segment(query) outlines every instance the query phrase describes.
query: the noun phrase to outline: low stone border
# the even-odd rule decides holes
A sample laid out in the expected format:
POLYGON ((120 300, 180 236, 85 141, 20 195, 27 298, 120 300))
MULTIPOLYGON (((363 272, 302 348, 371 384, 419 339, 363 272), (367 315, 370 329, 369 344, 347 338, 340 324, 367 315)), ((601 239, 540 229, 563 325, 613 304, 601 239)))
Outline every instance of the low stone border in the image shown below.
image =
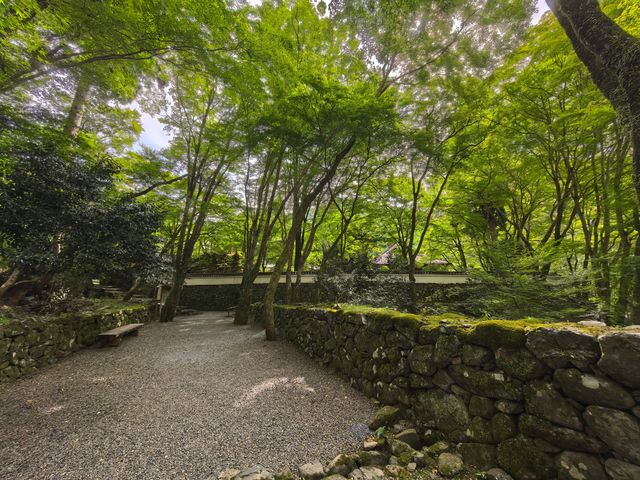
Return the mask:
MULTIPOLYGON (((423 446, 443 441, 455 446, 454 452, 470 467, 487 471, 497 466, 518 480, 544 479, 617 480, 640 479, 640 327, 609 328, 599 322, 582 324, 547 324, 531 321, 476 321, 455 315, 426 318, 386 310, 349 307, 324 308, 276 306, 276 325, 280 335, 349 378, 353 386, 386 404, 397 408, 415 426, 423 446)), ((255 317, 260 318, 260 305, 253 308, 255 317)))
POLYGON ((149 320, 149 306, 142 304, 135 304, 117 311, 106 313, 82 314, 67 314, 55 317, 47 317, 24 320, 12 320, 8 323, 0 325, 0 384, 14 380, 30 374, 42 366, 53 363, 58 359, 84 346, 88 346, 94 343, 98 334, 115 327, 132 323, 143 323, 149 320))

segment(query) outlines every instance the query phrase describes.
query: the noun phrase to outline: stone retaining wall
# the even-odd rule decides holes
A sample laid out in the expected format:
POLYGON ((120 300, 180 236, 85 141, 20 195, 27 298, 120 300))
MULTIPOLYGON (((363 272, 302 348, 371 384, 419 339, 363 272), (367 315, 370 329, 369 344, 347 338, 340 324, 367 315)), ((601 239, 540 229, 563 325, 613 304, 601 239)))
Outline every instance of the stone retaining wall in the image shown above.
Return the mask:
POLYGON ((88 314, 68 314, 57 317, 23 320, 13 320, 8 323, 0 325, 0 384, 28 375, 43 366, 51 363, 75 350, 94 343, 98 334, 115 327, 132 323, 143 323, 149 319, 149 310, 147 305, 134 305, 116 312, 88 314))
POLYGON ((280 335, 348 377, 355 387, 389 405, 401 406, 420 431, 424 445, 443 440, 455 443, 466 464, 483 470, 498 465, 518 480, 569 479, 583 480, 596 479, 632 480, 640 478, 640 328, 615 329, 571 324, 544 325, 526 321, 472 321, 456 316, 425 318, 384 310, 340 310, 281 306, 276 308, 276 322, 280 335))

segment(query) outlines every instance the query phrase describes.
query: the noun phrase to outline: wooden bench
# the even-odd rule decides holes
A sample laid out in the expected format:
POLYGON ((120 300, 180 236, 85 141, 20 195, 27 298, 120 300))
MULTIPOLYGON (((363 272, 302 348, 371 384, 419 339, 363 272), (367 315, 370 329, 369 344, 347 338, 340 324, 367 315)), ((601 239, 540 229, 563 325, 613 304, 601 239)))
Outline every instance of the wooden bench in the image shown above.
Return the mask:
POLYGON ((230 317, 231 316, 234 314, 235 314, 235 309, 236 311, 237 306, 233 306, 226 309, 227 315, 228 316, 230 317))
POLYGON ((101 333, 97 336, 101 347, 114 347, 118 346, 121 342, 123 337, 128 334, 134 335, 138 335, 138 329, 144 325, 143 323, 134 323, 132 324, 124 325, 101 333))

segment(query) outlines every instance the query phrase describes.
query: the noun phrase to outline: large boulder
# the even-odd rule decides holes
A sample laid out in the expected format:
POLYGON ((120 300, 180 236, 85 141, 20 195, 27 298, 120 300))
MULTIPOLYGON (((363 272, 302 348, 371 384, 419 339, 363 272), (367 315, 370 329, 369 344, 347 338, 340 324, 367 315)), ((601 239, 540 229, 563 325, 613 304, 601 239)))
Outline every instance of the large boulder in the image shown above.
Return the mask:
POLYGON ((498 464, 517 480, 556 480, 556 471, 553 457, 540 449, 535 441, 524 436, 520 435, 498 444, 497 454, 498 464))
POLYGON ((596 405, 621 409, 629 409, 636 404, 630 393, 617 383, 609 379, 582 372, 576 369, 560 369, 555 371, 554 376, 554 380, 560 387, 565 395, 585 405, 596 405))
POLYGON ((543 381, 534 381, 527 384, 524 389, 525 403, 525 407, 527 412, 554 423, 575 430, 582 430, 582 422, 576 410, 554 387, 551 383, 547 383, 543 381))
POLYGON ((640 466, 631 464, 614 458, 610 458, 605 461, 605 469, 607 473, 612 480, 635 480, 640 479, 640 466))
POLYGON ((599 368, 613 378, 626 385, 633 388, 640 389, 640 333, 632 332, 613 332, 601 336, 599 340, 602 351, 602 357, 598 363, 599 368))
POLYGON ((597 341, 593 336, 586 333, 570 329, 540 328, 527 333, 526 342, 527 348, 539 359, 553 369, 564 368, 573 366, 584 371, 589 371, 589 366, 595 364, 601 352, 597 341))
POLYGON ((489 372, 481 370, 464 365, 452 365, 449 370, 451 376, 456 382, 460 386, 466 390, 477 395, 499 399, 514 400, 518 400, 522 398, 522 387, 520 382, 516 380, 511 380, 503 374, 499 372, 489 372))
POLYGON ((556 464, 558 471, 558 480, 608 480, 600 461, 597 457, 583 453, 566 451, 557 456, 556 464))
POLYGON ((606 443, 621 459, 629 461, 636 464, 640 464, 640 424, 637 418, 627 413, 605 407, 593 406, 588 406, 584 414, 585 421, 598 437, 606 443))
POLYGON ((564 449, 582 452, 597 453, 606 453, 609 449, 607 446, 598 440, 583 433, 566 428, 557 426, 547 421, 531 415, 525 414, 520 416, 519 425, 520 432, 528 436, 541 439, 559 447, 564 449))
POLYGON ((546 368, 544 364, 536 358, 527 350, 522 348, 516 349, 512 349, 501 347, 495 351, 496 365, 508 375, 523 381, 527 381, 539 378, 545 374, 546 368))
POLYGON ((441 453, 438 458, 438 470, 440 474, 447 477, 451 477, 461 472, 464 466, 462 458, 458 455, 450 453, 441 453))

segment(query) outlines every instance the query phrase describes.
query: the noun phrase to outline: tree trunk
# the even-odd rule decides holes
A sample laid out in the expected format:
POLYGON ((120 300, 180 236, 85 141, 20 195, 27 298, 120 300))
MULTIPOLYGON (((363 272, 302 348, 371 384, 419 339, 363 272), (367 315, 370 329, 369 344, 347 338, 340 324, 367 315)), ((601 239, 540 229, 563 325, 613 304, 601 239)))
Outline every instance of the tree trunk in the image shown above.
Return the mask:
POLYGON ((235 311, 234 320, 234 325, 247 325, 249 321, 250 311, 250 307, 252 300, 253 283, 249 277, 245 275, 243 275, 242 283, 240 289, 240 295, 238 300, 238 304, 235 311))
POLYGON ((409 300, 408 311, 411 313, 418 313, 417 302, 417 292, 416 288, 415 267, 415 258, 410 256, 409 261, 408 267, 409 283, 409 300))
POLYGON ((21 273, 21 269, 15 267, 7 279, 0 287, 0 301, 2 300, 6 293, 17 281, 21 273))
MULTIPOLYGON (((636 240, 634 256, 632 264, 633 266, 633 276, 634 278, 632 306, 630 320, 630 324, 640 324, 640 221, 637 213, 635 216, 636 230, 639 234, 636 240)), ((634 182, 639 207, 640 205, 640 111, 637 116, 632 132, 633 148, 633 158, 634 182)), ((637 96, 640 97, 640 92, 637 96)))
POLYGON ((133 284, 123 297, 123 301, 128 302, 133 296, 140 286, 141 284, 141 278, 137 276, 135 280, 134 280, 133 284))
POLYGON ((184 285, 184 283, 186 276, 186 272, 180 271, 176 271, 173 276, 173 283, 165 302, 162 307, 160 318, 160 322, 171 322, 175 316, 176 312, 184 285))
POLYGON ((86 105, 89 92, 91 86, 86 74, 82 73, 80 77, 71 106, 64 125, 63 132, 66 135, 74 139, 78 136, 86 109, 86 105))
POLYGON ((266 290, 263 303, 264 305, 264 323, 266 339, 272 341, 277 339, 275 324, 274 304, 280 277, 288 258, 290 258, 292 253, 295 237, 294 235, 289 235, 286 240, 283 251, 275 264, 273 272, 266 290))

